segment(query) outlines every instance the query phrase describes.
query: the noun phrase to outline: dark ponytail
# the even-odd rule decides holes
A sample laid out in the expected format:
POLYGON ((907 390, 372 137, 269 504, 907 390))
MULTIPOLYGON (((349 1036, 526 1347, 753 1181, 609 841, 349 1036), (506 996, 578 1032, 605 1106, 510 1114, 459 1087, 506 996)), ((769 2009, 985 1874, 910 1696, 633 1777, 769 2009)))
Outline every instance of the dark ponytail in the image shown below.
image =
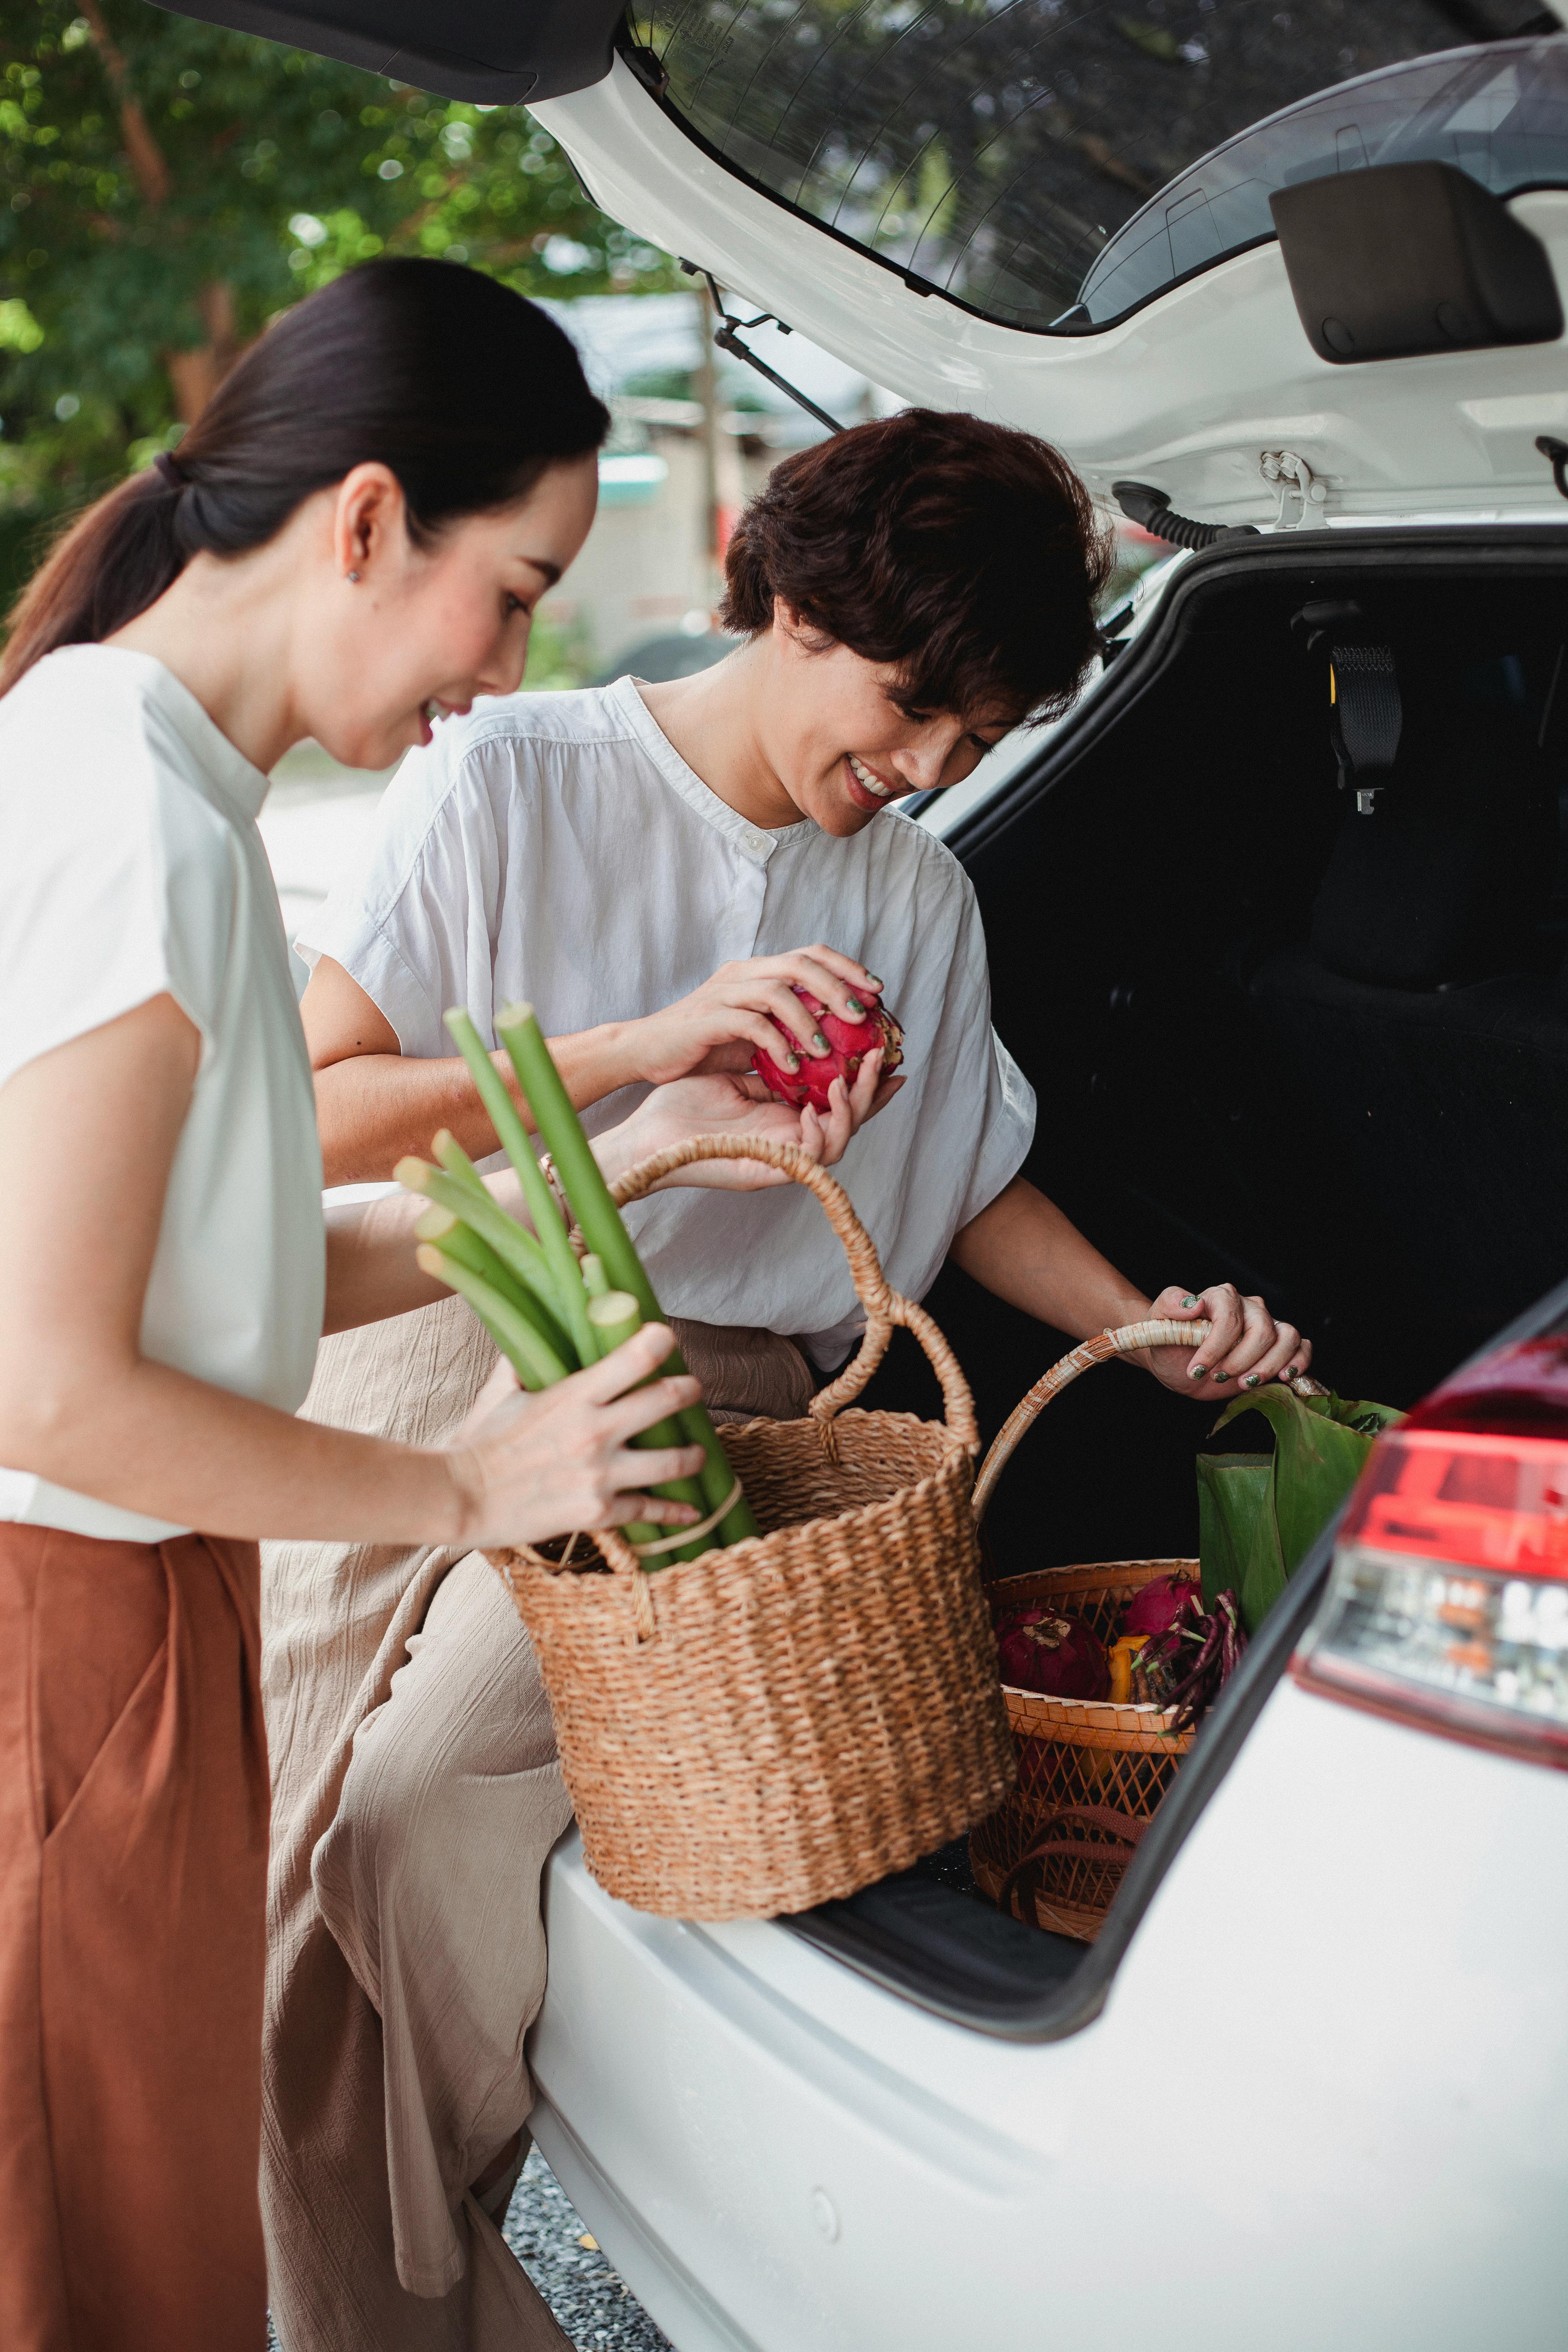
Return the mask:
POLYGON ((308 496, 339 482, 360 462, 382 461, 400 480, 416 543, 427 543, 446 523, 524 498, 552 464, 597 449, 608 426, 608 413, 589 389, 570 340, 541 309, 476 271, 452 263, 414 259, 374 262, 346 274, 278 319, 232 371, 171 457, 120 484, 73 522, 17 602, 0 671, 0 694, 56 647, 103 640, 158 599, 196 551, 237 555, 269 541, 308 496))

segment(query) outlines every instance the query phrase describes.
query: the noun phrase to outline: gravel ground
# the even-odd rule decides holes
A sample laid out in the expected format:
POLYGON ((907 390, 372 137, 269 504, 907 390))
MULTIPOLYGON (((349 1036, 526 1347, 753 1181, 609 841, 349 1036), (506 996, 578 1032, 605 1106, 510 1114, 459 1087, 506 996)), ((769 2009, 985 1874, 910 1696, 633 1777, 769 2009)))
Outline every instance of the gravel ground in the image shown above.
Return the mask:
MULTIPOLYGON (((578 2352, 674 2352, 667 2338, 647 2315, 594 2244, 584 2244, 587 2228, 569 2202, 537 2147, 531 2150, 504 2223, 504 2236, 578 2352)), ((279 2352, 278 2339, 268 2326, 269 2352, 279 2352)))
POLYGON ((597 2248, 582 2242, 587 2231, 537 2148, 531 2150, 508 2214, 503 2234, 578 2352, 673 2352, 668 2341, 638 2305, 597 2248))

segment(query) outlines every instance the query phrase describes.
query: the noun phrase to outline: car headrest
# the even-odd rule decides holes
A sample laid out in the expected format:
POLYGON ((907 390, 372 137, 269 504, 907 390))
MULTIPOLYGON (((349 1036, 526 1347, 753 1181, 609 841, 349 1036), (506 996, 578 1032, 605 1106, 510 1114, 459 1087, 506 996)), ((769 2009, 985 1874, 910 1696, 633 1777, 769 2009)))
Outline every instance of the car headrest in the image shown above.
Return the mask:
POLYGON ((1518 970, 1551 890, 1556 855, 1556 814, 1535 748, 1526 730, 1500 723, 1499 715, 1450 709, 1440 734, 1429 713, 1406 733, 1387 786, 1370 816, 1347 808, 1314 904, 1310 944, 1319 961, 1342 978, 1386 987, 1423 991, 1518 970))

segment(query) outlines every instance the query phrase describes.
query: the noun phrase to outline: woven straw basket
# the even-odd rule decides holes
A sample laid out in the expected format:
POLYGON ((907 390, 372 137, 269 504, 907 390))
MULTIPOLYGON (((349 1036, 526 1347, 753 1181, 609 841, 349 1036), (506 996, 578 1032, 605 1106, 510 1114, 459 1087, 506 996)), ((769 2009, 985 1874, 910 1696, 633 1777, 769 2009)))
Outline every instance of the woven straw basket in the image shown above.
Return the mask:
MULTIPOLYGON (((970 1864, 981 1890, 1021 1918, 1087 1942, 1095 1938, 1147 1825, 1193 1741, 1192 1731, 1176 1731, 1174 1715, 1155 1707, 1056 1698, 1002 1686, 1017 1755, 1018 1784, 998 1811, 973 1832, 970 1864)), ((1176 1571, 1197 1577, 1195 1559, 1158 1559, 1071 1566, 1002 1580, 987 1589, 997 1612, 1045 1599, 1086 1622, 1100 1641, 1110 1642, 1127 1602, 1143 1584, 1176 1571)), ((1200 1345, 1211 1326, 1201 1322, 1145 1322, 1100 1335, 1074 1349, 1036 1383, 998 1433, 976 1480, 973 1508, 978 1524, 1009 1456, 1047 1404, 1070 1382, 1094 1365, 1148 1345, 1200 1345)))
POLYGON ((618 1534, 604 1530, 567 1565, 529 1547, 493 1555, 537 1649, 590 1870, 609 1892, 650 1913, 705 1919, 779 1916, 854 1893, 973 1826, 1013 1785, 1015 1764, 980 1574, 970 1496, 977 1434, 969 1387, 941 1332, 919 1307, 892 1291, 842 1188, 795 1148, 754 1138, 696 1138, 643 1162, 613 1188, 619 1206, 640 1198, 674 1170, 703 1160, 752 1157, 813 1191, 844 1247, 868 1325, 858 1354, 797 1423, 756 1421, 724 1431, 724 1446, 763 1532, 761 1537, 648 1573, 618 1534), (900 1323, 919 1339, 942 1384, 946 1423, 848 1408, 872 1375, 900 1323))

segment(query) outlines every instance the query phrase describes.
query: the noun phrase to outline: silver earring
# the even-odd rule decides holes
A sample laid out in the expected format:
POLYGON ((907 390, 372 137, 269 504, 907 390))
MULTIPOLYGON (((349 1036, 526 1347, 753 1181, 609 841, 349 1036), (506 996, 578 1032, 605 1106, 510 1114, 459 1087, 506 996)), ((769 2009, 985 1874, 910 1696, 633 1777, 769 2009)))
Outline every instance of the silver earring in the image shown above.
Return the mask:
POLYGON ((350 570, 346 575, 347 580, 350 584, 359 584, 361 578, 361 572, 357 570, 350 570))

